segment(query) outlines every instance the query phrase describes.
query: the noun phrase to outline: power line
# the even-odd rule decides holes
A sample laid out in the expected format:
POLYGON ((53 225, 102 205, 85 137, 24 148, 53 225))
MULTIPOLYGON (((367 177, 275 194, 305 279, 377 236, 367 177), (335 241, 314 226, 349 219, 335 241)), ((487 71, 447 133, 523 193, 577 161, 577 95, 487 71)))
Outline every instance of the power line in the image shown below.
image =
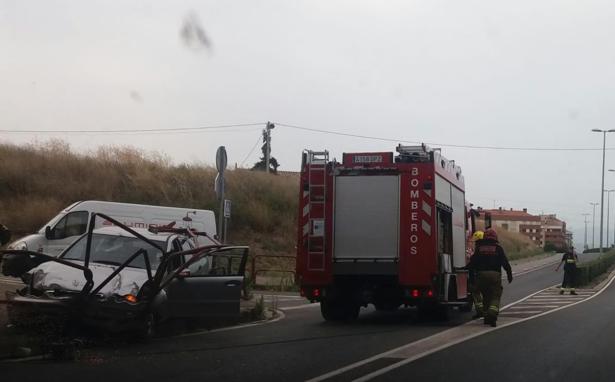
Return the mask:
POLYGON ((0 129, 0 133, 26 133, 49 134, 57 134, 55 133, 68 134, 74 133, 79 134, 97 134, 132 133, 145 133, 168 132, 197 132, 206 130, 221 129, 244 127, 261 126, 266 124, 266 122, 262 122, 260 123, 232 124, 224 125, 218 125, 194 127, 178 128, 157 128, 147 129, 101 130, 24 130, 4 129, 0 129))
MULTIPOLYGON (((499 150, 520 151, 601 151, 603 148, 571 148, 535 147, 517 147, 495 146, 488 146, 466 145, 429 142, 411 141, 407 140, 365 135, 355 134, 338 131, 312 128, 275 122, 277 126, 319 133, 358 138, 382 141, 390 142, 416 144, 420 144, 424 143, 431 146, 458 148, 473 149, 499 150)), ((606 150, 615 150, 615 148, 606 148, 606 150)))
POLYGON ((243 167, 244 164, 247 160, 252 154, 262 139, 260 132, 257 140, 254 145, 241 163, 240 167, 243 167))

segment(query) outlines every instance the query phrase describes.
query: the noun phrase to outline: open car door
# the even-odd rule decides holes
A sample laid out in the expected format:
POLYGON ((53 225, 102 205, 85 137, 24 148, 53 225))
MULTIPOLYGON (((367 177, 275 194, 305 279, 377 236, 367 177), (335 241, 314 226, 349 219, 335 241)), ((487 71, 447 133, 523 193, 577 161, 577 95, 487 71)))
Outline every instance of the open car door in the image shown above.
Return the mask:
MULTIPOLYGON (((223 247, 208 253, 184 268, 165 288, 170 316, 177 317, 222 318, 238 317, 240 313, 240 300, 244 277, 245 266, 248 254, 248 247, 223 247)), ((192 255, 186 255, 184 261, 188 263, 192 255)))

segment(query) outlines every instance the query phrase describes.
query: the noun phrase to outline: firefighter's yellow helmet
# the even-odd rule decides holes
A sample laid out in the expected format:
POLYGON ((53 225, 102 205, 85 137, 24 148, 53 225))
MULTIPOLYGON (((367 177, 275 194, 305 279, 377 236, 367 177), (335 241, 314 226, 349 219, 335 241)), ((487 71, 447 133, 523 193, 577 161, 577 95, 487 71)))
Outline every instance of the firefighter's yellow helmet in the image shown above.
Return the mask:
POLYGON ((477 240, 482 240, 484 237, 484 232, 479 230, 479 231, 474 232, 472 236, 472 239, 476 241, 477 240))

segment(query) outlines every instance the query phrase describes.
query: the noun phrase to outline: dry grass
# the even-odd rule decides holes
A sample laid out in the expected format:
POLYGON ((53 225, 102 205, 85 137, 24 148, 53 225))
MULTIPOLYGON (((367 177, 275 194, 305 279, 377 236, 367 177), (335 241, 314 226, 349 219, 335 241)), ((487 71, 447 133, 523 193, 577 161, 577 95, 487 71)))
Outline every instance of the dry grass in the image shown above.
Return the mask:
MULTIPOLYGON (((172 165, 169 159, 159 153, 146 153, 130 147, 104 147, 88 155, 75 154, 66 143, 58 140, 39 145, 19 146, 0 144, 0 221, 12 229, 16 235, 28 233, 36 230, 63 208, 78 200, 101 200, 217 210, 218 206, 213 188, 216 171, 212 167, 197 165, 172 165)), ((298 177, 294 175, 273 175, 245 170, 227 171, 227 197, 233 201, 233 216, 229 228, 229 241, 235 244, 246 244, 251 246, 252 254, 295 255, 296 218, 298 198, 298 177)), ((523 235, 499 230, 501 242, 511 259, 529 256, 542 251, 523 235)), ((283 267, 287 268, 285 259, 280 262, 262 258, 262 264, 269 267, 284 262, 283 267)))
MULTIPOLYGON (((78 200, 100 200, 217 210, 218 205, 213 188, 216 172, 214 168, 198 165, 172 165, 168 158, 156 153, 146 153, 130 147, 105 147, 87 155, 76 154, 63 141, 51 141, 41 145, 19 146, 0 144, 0 221, 12 229, 16 235, 28 233, 38 229, 63 208, 78 200)), ((244 170, 227 171, 227 197, 233 201, 233 215, 229 229, 229 240, 236 244, 249 244, 253 254, 294 254, 296 216, 298 197, 298 176, 277 176, 244 170)))
MULTIPOLYGON (((530 239, 526 236, 520 233, 507 231, 502 229, 496 228, 496 231, 498 235, 498 239, 510 260, 514 260, 538 255, 544 253, 543 249, 538 246, 530 239)), ((477 222, 477 228, 482 230, 484 226, 481 222, 477 222)))

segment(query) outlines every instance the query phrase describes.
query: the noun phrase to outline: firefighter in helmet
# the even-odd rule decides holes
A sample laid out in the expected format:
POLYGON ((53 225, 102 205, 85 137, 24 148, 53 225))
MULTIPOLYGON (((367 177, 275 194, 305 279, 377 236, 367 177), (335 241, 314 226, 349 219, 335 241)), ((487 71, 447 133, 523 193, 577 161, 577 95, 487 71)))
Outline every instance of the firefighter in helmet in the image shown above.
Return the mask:
MULTIPOLYGON (((468 277, 468 289, 471 294, 475 309, 475 314, 471 319, 475 319, 483 317, 483 301, 482 296, 478 288, 476 271, 468 268, 469 272, 468 277)), ((472 236, 472 240, 474 241, 474 250, 484 238, 484 232, 479 230, 474 232, 472 236)))
POLYGON ((489 228, 484 231, 483 240, 478 241, 474 253, 467 268, 477 273, 477 286, 482 296, 484 307, 484 323, 495 327, 499 312, 500 300, 502 293, 501 269, 504 268, 507 274, 508 282, 511 283, 513 279, 512 270, 505 253, 498 241, 496 230, 489 228))
POLYGON ((570 295, 576 295, 575 286, 575 277, 577 270, 576 263, 577 265, 578 257, 574 251, 574 247, 571 246, 564 254, 561 261, 556 268, 556 272, 558 271, 562 264, 564 264, 564 276, 562 284, 560 290, 560 294, 564 294, 566 291, 570 291, 570 295))

